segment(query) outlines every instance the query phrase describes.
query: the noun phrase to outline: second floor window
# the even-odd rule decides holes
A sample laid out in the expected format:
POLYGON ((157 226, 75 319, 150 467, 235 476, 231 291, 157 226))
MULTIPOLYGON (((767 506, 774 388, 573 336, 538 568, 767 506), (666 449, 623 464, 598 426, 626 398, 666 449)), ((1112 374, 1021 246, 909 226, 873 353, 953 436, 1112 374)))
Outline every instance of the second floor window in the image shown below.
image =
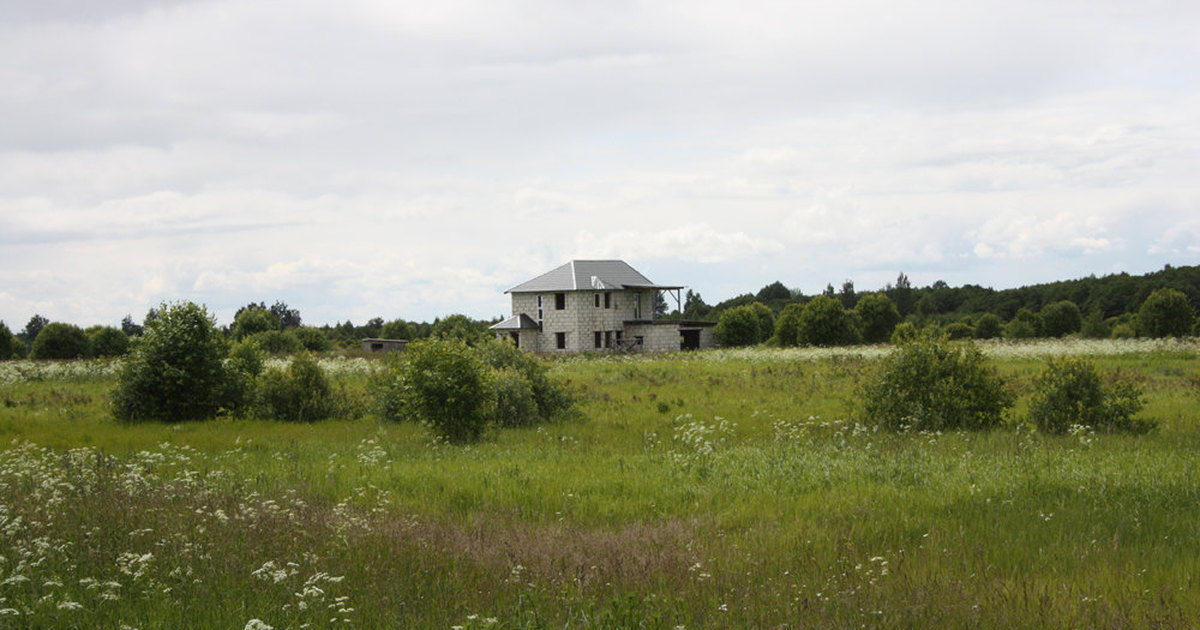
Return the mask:
POLYGON ((564 310, 566 301, 565 293, 555 293, 555 310, 564 310))

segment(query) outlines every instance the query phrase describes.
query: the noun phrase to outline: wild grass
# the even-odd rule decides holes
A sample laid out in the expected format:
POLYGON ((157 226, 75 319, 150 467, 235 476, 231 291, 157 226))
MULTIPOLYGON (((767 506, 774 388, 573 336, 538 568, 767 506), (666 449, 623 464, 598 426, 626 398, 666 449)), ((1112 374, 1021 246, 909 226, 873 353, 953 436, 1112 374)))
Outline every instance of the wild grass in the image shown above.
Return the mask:
MULTIPOLYGON (((1086 432, 1051 438, 1027 430, 1019 403, 1003 429, 985 433, 881 433, 860 424, 855 391, 883 351, 725 351, 654 357, 581 357, 552 362, 553 375, 570 382, 584 417, 581 421, 495 433, 466 448, 436 443, 418 426, 381 422, 372 416, 304 425, 224 418, 185 424, 118 425, 107 414, 108 368, 27 366, 0 393, 0 626, 37 627, 291 627, 701 628, 706 627, 1188 627, 1200 609, 1200 468, 1194 464, 1200 448, 1200 367, 1194 345, 1056 343, 985 347, 1024 401, 1045 355, 1086 354, 1104 371, 1119 370, 1142 383, 1157 431, 1139 436, 1086 432)), ((369 361, 339 364, 334 386, 366 397, 369 361)))

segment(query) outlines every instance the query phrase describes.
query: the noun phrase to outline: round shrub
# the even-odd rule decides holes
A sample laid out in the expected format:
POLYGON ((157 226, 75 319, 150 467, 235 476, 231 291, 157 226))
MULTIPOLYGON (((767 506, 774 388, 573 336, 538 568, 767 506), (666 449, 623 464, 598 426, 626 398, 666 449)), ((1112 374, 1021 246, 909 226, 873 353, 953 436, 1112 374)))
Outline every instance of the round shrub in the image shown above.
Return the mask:
POLYGON ((951 340, 961 340, 973 338, 975 330, 970 324, 963 322, 954 322, 945 326, 943 329, 944 334, 951 340))
POLYGON ((1010 321, 1005 325, 1003 333, 1004 337, 1010 339, 1027 339, 1036 338, 1042 336, 1043 327, 1041 317, 1036 313, 1025 307, 1021 307, 1010 321))
POLYGON ((510 366, 493 372, 491 383, 492 393, 494 397, 492 413, 494 421, 500 426, 507 427, 528 426, 536 423, 540 414, 533 390, 530 383, 523 374, 510 366))
POLYGON ((90 344, 93 357, 116 357, 126 355, 129 350, 129 337, 120 329, 109 326, 93 326, 86 331, 90 344))
POLYGON ((334 415, 335 403, 333 392, 326 375, 314 357, 306 352, 295 355, 285 369, 273 368, 266 371, 260 380, 259 391, 260 412, 264 417, 282 421, 303 422, 322 420, 334 415))
POLYGON ((114 415, 119 419, 129 421, 155 420, 174 421, 203 419, 237 406, 235 391, 236 376, 223 363, 227 351, 224 339, 206 309, 191 302, 181 302, 158 307, 155 318, 148 318, 144 334, 119 373, 118 382, 112 394, 114 415))
POLYGON ((269 310, 260 306, 250 306, 237 311, 231 330, 232 337, 237 341, 267 331, 277 331, 281 329, 279 318, 269 310))
POLYGON ((863 340, 869 343, 882 343, 888 341, 901 318, 895 303, 886 295, 882 293, 874 293, 862 297, 854 307, 861 323, 863 340))
POLYGON ((753 311, 759 322, 759 332, 757 337, 757 341, 761 342, 769 340, 774 333, 775 329, 775 316, 773 311, 767 306, 759 301, 749 304, 749 308, 753 311))
POLYGON ((30 356, 34 359, 71 359, 86 358, 91 356, 90 343, 84 331, 77 326, 53 321, 42 328, 33 342, 30 356))
POLYGON ((1065 300, 1045 305, 1040 314, 1043 325, 1043 336, 1056 338, 1081 331, 1082 325, 1082 315, 1080 309, 1073 301, 1065 300))
POLYGON ((1195 314, 1185 294, 1175 289, 1166 288, 1155 291, 1148 296, 1137 313, 1137 332, 1143 336, 1154 337, 1164 337, 1169 336, 1180 337, 1188 335, 1194 326, 1195 314))
POLYGON ((1003 333, 1003 321, 999 316, 993 313, 983 313, 975 324, 974 338, 979 339, 992 339, 1000 337, 1003 333))
POLYGON ((900 322, 894 329, 890 339, 891 343, 899 345, 916 340, 920 333, 916 326, 911 322, 900 322))
POLYGON ((776 321, 774 337, 779 346, 790 347, 799 345, 800 314, 803 309, 803 304, 791 303, 784 307, 776 321))
POLYGON ((1150 427, 1148 423, 1135 421, 1132 416, 1142 409, 1143 403, 1141 389, 1128 380, 1115 379, 1107 385, 1096 371, 1094 364, 1079 357, 1060 357, 1049 360, 1044 370, 1034 378, 1034 390, 1029 407, 1030 419, 1040 431, 1052 434, 1062 434, 1077 426, 1109 431, 1115 430, 1141 432, 1150 427))
MULTIPOLYGON (((509 369, 528 384, 535 405, 534 414, 529 418, 529 422, 556 420, 570 410, 573 404, 570 396, 565 387, 549 377, 545 364, 535 356, 521 350, 508 341, 493 338, 480 343, 473 350, 486 367, 492 370, 494 377, 509 369)), ((501 395, 498 388, 495 392, 497 406, 501 403, 501 395)), ((498 417, 496 421, 504 427, 507 423, 498 417)))
POLYGON ((304 350, 311 352, 324 352, 332 349, 332 343, 328 336, 319 329, 307 326, 303 326, 289 331, 296 339, 304 350))
POLYGON ((762 322, 756 310, 749 305, 743 305, 730 308, 722 312, 714 329, 714 337, 717 343, 726 347, 734 347, 752 345, 761 341, 762 322))
POLYGON ((395 395, 395 402, 383 405, 403 418, 424 424, 439 436, 451 442, 460 443, 475 441, 483 434, 488 421, 490 392, 487 370, 482 362, 463 340, 450 338, 431 338, 410 343, 390 372, 394 382, 388 389, 395 395))
POLYGON ((955 429, 987 429, 1000 425, 1004 411, 1013 403, 1013 396, 993 368, 987 365, 981 352, 972 342, 952 342, 944 337, 920 335, 915 339, 903 343, 883 361, 878 370, 864 385, 861 392, 865 417, 871 423, 892 430, 937 431, 955 429))
POLYGON ((804 345, 823 346, 849 345, 860 341, 860 336, 852 318, 840 301, 826 295, 820 295, 815 297, 806 304, 800 314, 799 342, 804 345))

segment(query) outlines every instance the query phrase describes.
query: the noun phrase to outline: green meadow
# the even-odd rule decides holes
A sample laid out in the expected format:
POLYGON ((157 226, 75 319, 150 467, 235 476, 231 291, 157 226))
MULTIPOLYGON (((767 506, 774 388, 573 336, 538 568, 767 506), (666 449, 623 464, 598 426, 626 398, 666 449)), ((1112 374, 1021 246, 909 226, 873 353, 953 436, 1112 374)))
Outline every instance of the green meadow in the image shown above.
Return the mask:
POLYGON ((112 420, 108 396, 116 381, 113 363, 0 362, 0 628, 483 628, 1190 627, 1200 622, 1200 342, 1193 339, 998 343, 980 346, 1019 397, 1003 428, 983 433, 885 433, 861 424, 858 388, 889 348, 721 350, 669 355, 587 356, 548 360, 552 376, 567 383, 577 402, 575 419, 533 428, 496 430, 469 447, 438 443, 423 427, 380 420, 372 411, 370 375, 381 366, 371 358, 327 358, 321 362, 355 419, 303 424, 224 418, 181 424, 122 424, 112 420), (1119 372, 1141 385, 1147 404, 1137 417, 1157 422, 1147 435, 1097 433, 1081 428, 1061 437, 1041 436, 1023 423, 1032 383, 1048 356, 1085 354, 1105 373, 1119 372))

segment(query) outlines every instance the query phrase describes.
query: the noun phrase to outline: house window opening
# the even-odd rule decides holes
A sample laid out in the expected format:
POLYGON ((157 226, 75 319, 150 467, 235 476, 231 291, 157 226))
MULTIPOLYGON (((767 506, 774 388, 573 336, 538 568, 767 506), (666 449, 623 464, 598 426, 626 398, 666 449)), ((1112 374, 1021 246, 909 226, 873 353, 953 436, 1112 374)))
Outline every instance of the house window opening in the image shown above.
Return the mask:
POLYGON ((607 309, 611 308, 611 304, 612 302, 610 293, 606 292, 604 295, 604 308, 607 309))
POLYGON ((599 350, 602 346, 602 335, 601 331, 594 331, 594 347, 599 350))
POLYGON ((612 343, 613 335, 612 331, 605 331, 604 338, 604 347, 610 349, 612 348, 612 343))
POLYGON ((566 294, 561 292, 555 294, 555 310, 565 310, 566 304, 566 294))
POLYGON ((566 332, 559 332, 555 334, 556 344, 556 348, 560 350, 566 349, 566 332))

